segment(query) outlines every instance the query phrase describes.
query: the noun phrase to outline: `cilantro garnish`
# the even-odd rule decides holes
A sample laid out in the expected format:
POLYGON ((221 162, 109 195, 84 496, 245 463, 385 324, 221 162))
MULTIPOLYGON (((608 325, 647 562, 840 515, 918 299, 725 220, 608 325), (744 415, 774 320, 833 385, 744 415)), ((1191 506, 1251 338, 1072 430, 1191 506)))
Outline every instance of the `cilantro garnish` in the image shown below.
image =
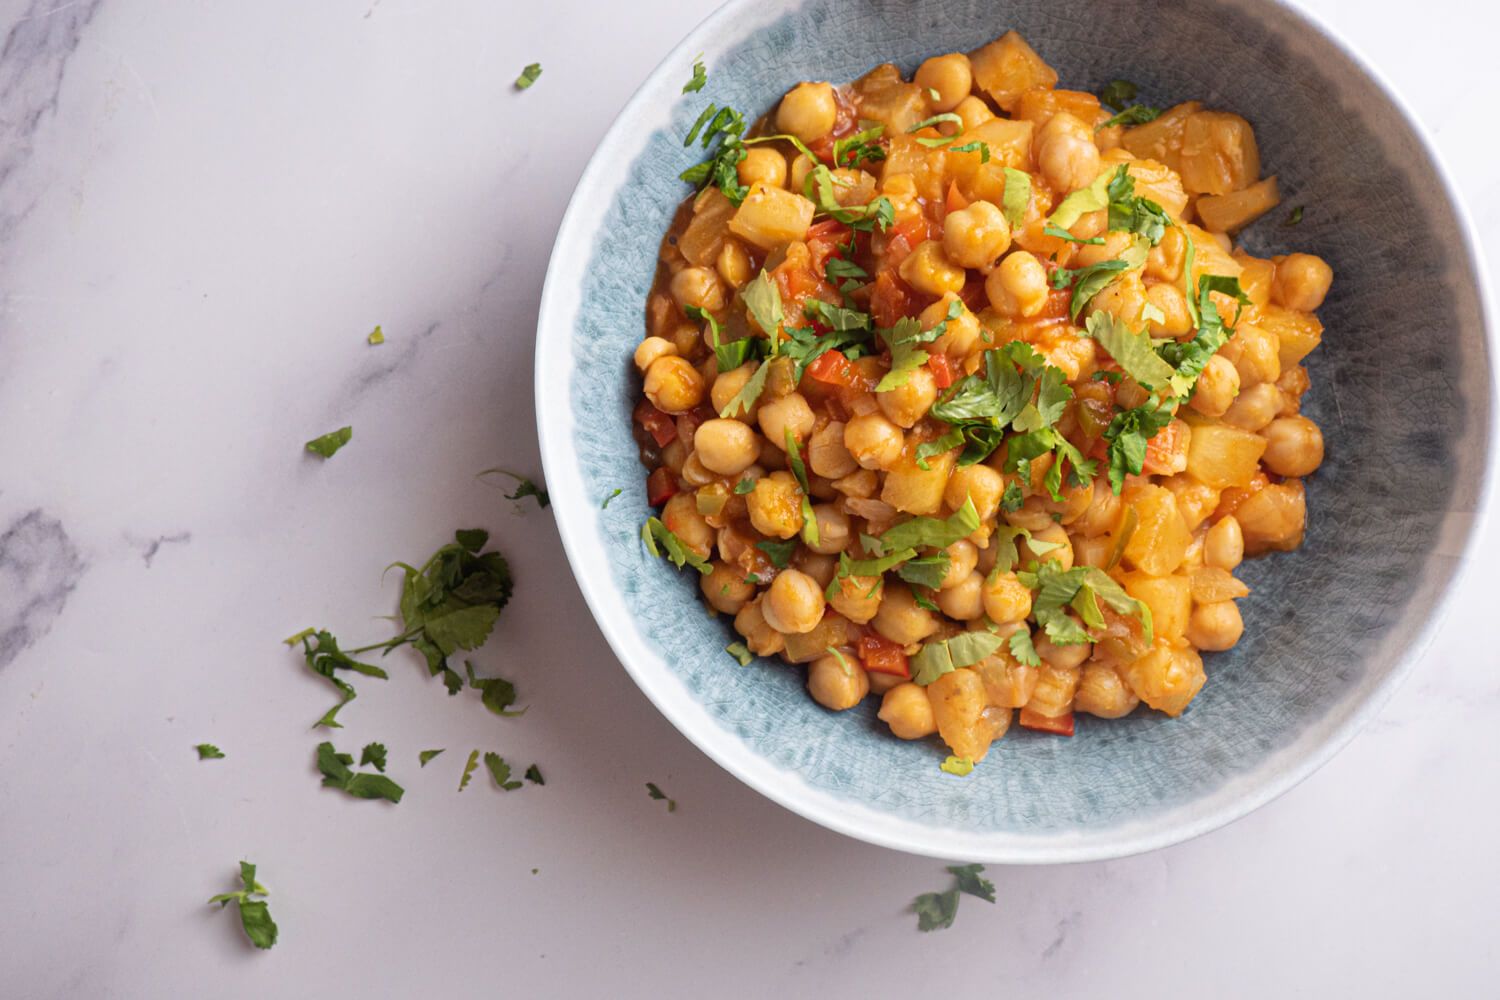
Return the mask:
POLYGON ((1157 202, 1134 193, 1135 181, 1128 171, 1127 164, 1121 164, 1111 176, 1106 189, 1108 214, 1106 227, 1111 231, 1123 231, 1142 236, 1153 246, 1160 242, 1167 227, 1173 224, 1166 212, 1157 202))
POLYGON ((667 808, 668 812, 675 812, 677 804, 674 800, 665 795, 655 783, 649 782, 645 784, 651 800, 663 800, 667 802, 667 808))
POLYGON ((734 494, 739 495, 745 495, 753 492, 755 485, 755 480, 748 478, 744 478, 737 482, 733 489, 734 494))
POLYGON ((1153 396, 1140 406, 1117 413, 1102 436, 1108 444, 1109 478, 1113 491, 1117 496, 1121 492, 1125 474, 1141 474, 1149 440, 1169 424, 1175 415, 1175 408, 1171 402, 1157 399, 1153 396))
MULTIPOLYGON (((936 115, 923 121, 917 123, 906 130, 909 135, 925 128, 932 127, 945 123, 955 124, 961 129, 964 125, 961 117, 954 113, 949 112, 936 115)), ((928 137, 916 137, 916 142, 928 148, 938 148, 950 144, 956 140, 957 133, 950 136, 928 137)), ((971 143, 969 147, 976 147, 983 144, 971 143)), ((972 151, 971 148, 963 151, 972 151)))
POLYGON ((513 683, 503 678, 476 678, 474 667, 471 661, 465 660, 465 667, 469 686, 481 693, 481 700, 485 707, 495 714, 505 717, 517 717, 523 715, 528 709, 508 710, 515 703, 517 696, 513 683))
POLYGON ((202 743, 195 746, 199 760, 221 759, 226 756, 217 746, 207 743, 202 743))
POLYGON ((279 931, 269 912, 267 902, 263 899, 253 899, 252 896, 266 896, 270 891, 256 879, 256 865, 242 860, 239 864, 243 888, 237 891, 215 895, 208 901, 210 905, 217 903, 223 908, 231 902, 235 903, 239 912, 243 929, 253 945, 260 949, 270 949, 276 942, 279 931))
POLYGON ((622 489, 616 488, 608 495, 604 499, 601 505, 601 510, 606 509, 612 500, 622 494, 622 489))
POLYGON ((501 756, 493 752, 486 752, 483 756, 484 762, 498 788, 504 791, 510 791, 522 787, 523 782, 511 779, 511 767, 501 756))
POLYGON ((933 555, 909 559, 898 568, 898 576, 909 583, 933 590, 938 590, 949 569, 951 558, 945 550, 933 555))
POLYGON ((1158 355, 1147 331, 1133 331, 1113 314, 1101 311, 1089 316, 1085 325, 1087 335, 1098 341, 1124 372, 1148 390, 1165 386, 1174 374, 1174 369, 1158 355))
POLYGON ((983 164, 988 163, 991 157, 989 146, 983 142, 978 140, 974 140, 959 146, 950 147, 949 152, 957 153, 979 152, 981 157, 980 162, 983 164))
POLYGON ((1119 125, 1126 126, 1133 126, 1147 123, 1156 120, 1163 113, 1160 108, 1136 104, 1125 109, 1098 126, 1097 130, 1119 125))
POLYGON ((341 695, 341 700, 321 717, 312 727, 342 728, 336 720, 336 715, 342 707, 357 696, 352 685, 337 676, 336 671, 345 670, 380 679, 388 679, 388 675, 382 668, 353 659, 350 654, 378 648, 378 645, 345 652, 340 649, 336 638, 329 631, 309 629, 284 641, 289 645, 302 644, 307 665, 313 673, 326 679, 341 695))
POLYGON ((1023 571, 1017 575, 1028 588, 1039 591, 1033 603, 1033 616, 1055 645, 1068 645, 1094 641, 1086 628, 1099 629, 1106 625, 1097 605, 1101 600, 1116 612, 1136 617, 1142 624, 1145 640, 1150 643, 1153 632, 1150 608, 1129 595, 1119 583, 1096 567, 1082 566, 1062 571, 1057 560, 1048 560, 1034 572, 1023 571), (1070 608, 1082 618, 1083 625, 1066 613, 1070 608))
POLYGON ((977 864, 947 867, 947 870, 956 877, 959 891, 992 903, 996 902, 995 885, 988 880, 979 876, 984 870, 984 866, 977 864))
POLYGON ((1095 237, 1086 239, 1075 236, 1069 232, 1056 226, 1049 222, 1044 225, 1044 234, 1073 243, 1083 245, 1103 245, 1106 240, 1102 237, 1095 237))
POLYGON ((324 775, 322 785, 337 788, 356 798, 369 799, 383 799, 399 804, 405 790, 385 775, 366 772, 356 772, 351 769, 354 762, 353 755, 339 753, 330 742, 325 741, 317 746, 316 760, 319 770, 324 775))
POLYGON ((1020 226, 1024 220, 1031 196, 1031 178, 1029 173, 1007 166, 1004 170, 1005 181, 1002 200, 1003 213, 1009 224, 1014 228, 1020 226))
POLYGON ((367 337, 367 343, 373 346, 383 344, 386 340, 381 326, 377 325, 367 337))
POLYGON ((911 659, 912 679, 917 685, 926 686, 945 674, 962 667, 972 666, 994 653, 1001 645, 1003 641, 1000 636, 986 631, 967 631, 948 639, 924 644, 921 650, 911 659))
POLYGON ((949 755, 940 766, 941 771, 961 777, 969 775, 974 770, 974 762, 970 759, 949 755))
POLYGON ((784 540, 762 539, 756 542, 755 546, 767 555, 774 566, 778 569, 786 568, 798 545, 797 538, 784 540))
POLYGON ((1012 479, 1007 485, 1000 501, 1000 509, 1007 513, 1013 513, 1021 509, 1024 503, 1024 494, 1019 482, 1012 479))
POLYGON ((1041 661, 1034 645, 1031 633, 1027 628, 1022 627, 1012 634, 1008 641, 1008 647, 1012 656, 1021 664, 1034 667, 1041 667, 1041 661))
POLYGON ((505 494, 506 499, 517 501, 527 497, 535 498, 540 508, 546 508, 550 506, 550 497, 545 488, 539 486, 532 479, 499 467, 495 467, 478 472, 479 477, 497 474, 508 477, 517 483, 516 492, 505 494))
POLYGON ((763 390, 771 366, 765 362, 761 362, 739 392, 735 394, 719 413, 720 417, 727 418, 735 416, 742 411, 746 416, 750 413, 763 390))
POLYGON ((424 768, 427 763, 445 751, 445 749, 432 749, 419 752, 419 765, 424 768))
POLYGON ((524 776, 526 780, 538 785, 545 785, 545 780, 537 764, 533 763, 524 771, 524 776))
POLYGON ((683 87, 681 93, 686 94, 701 91, 707 82, 707 70, 700 54, 694 61, 692 71, 692 77, 683 87))
POLYGON ((1138 92, 1137 86, 1132 82, 1120 79, 1116 79, 1109 82, 1100 92, 1100 99, 1103 104, 1116 111, 1122 110, 1133 101, 1138 92))
POLYGON ((1298 224, 1302 221, 1304 213, 1304 207, 1300 205, 1293 207, 1284 225, 1289 226, 1294 226, 1298 224))
POLYGON ((748 283, 742 293, 743 300, 750 315, 772 341, 774 351, 779 329, 784 321, 784 312, 779 288, 763 269, 757 276, 748 283))
POLYGON ((745 644, 741 642, 736 642, 729 644, 726 648, 726 652, 733 656, 741 666, 748 666, 753 660, 753 655, 745 644))
MULTIPOLYGON (((932 548, 945 548, 957 541, 968 536, 978 529, 980 520, 972 498, 966 498, 964 505, 946 519, 916 517, 891 527, 878 538, 878 555, 909 549, 932 548)), ((856 573, 852 575, 876 575, 873 573, 856 573)))
POLYGON ((532 86, 542 73, 542 66, 538 63, 526 65, 514 83, 515 88, 519 90, 525 90, 532 86))
POLYGON ((363 746, 359 766, 373 765, 379 773, 385 771, 387 759, 387 750, 383 743, 373 742, 363 746))
POLYGON ((876 392, 883 392, 906 384, 914 372, 929 360, 930 354, 918 346, 936 341, 946 332, 947 323, 961 316, 964 308, 961 300, 954 298, 942 320, 928 330, 923 330, 918 319, 903 316, 892 328, 877 331, 880 337, 886 341, 891 353, 891 367, 876 386, 876 392))
POLYGON ((803 539, 810 545, 817 545, 820 539, 815 515, 812 508, 808 475, 795 437, 790 427, 785 430, 784 444, 789 466, 801 490, 800 504, 803 523, 801 534, 803 539))
POLYGON ((688 564, 703 574, 711 573, 712 568, 708 561, 691 549, 658 518, 653 516, 649 518, 642 528, 642 539, 649 553, 657 558, 662 554, 656 543, 666 550, 666 557, 679 569, 688 564))
POLYGON ((306 442, 305 449, 326 459, 331 457, 352 439, 352 426, 346 426, 335 431, 327 433, 306 442))
POLYGON ((835 178, 828 167, 820 163, 810 171, 804 183, 804 194, 817 205, 818 212, 857 230, 869 231, 877 227, 884 232, 894 223, 894 206, 888 198, 880 195, 864 206, 841 206, 834 193, 835 186, 850 183, 835 178))
POLYGON ((1073 288, 1070 304, 1070 317, 1075 320, 1084 307, 1097 294, 1124 274, 1144 266, 1148 253, 1146 245, 1141 241, 1136 241, 1123 251, 1120 258, 1101 261, 1078 269, 1058 268, 1052 272, 1052 286, 1056 289, 1073 288))
POLYGON ((832 150, 832 157, 836 167, 845 168, 854 168, 862 162, 878 162, 887 158, 887 149, 878 141, 884 132, 884 125, 876 124, 871 127, 842 139, 835 140, 832 150))
POLYGON ((913 908, 918 917, 918 931, 926 932, 951 927, 955 919, 958 905, 958 889, 951 889, 941 893, 925 893, 915 898, 913 908))
POLYGON ((462 773, 458 791, 462 792, 469 784, 478 765, 480 754, 479 749, 473 749, 467 760, 462 773))
POLYGON ((700 187, 710 183, 719 188, 734 205, 739 206, 750 190, 739 182, 737 168, 747 153, 742 137, 746 127, 743 115, 733 109, 709 104, 700 115, 691 128, 684 142, 686 148, 698 140, 705 150, 716 137, 720 142, 707 160, 685 170, 679 175, 682 180, 700 187))
MULTIPOLYGON (((1218 275, 1200 275, 1196 302, 1189 300, 1189 306, 1197 327, 1197 333, 1193 339, 1185 343, 1172 341, 1162 345, 1160 351, 1162 358, 1177 370, 1169 382, 1179 399, 1186 400, 1191 398, 1199 378, 1211 357, 1226 343, 1234 329, 1226 326, 1210 294, 1217 292, 1233 297, 1241 305, 1249 305, 1251 301, 1241 288, 1237 278, 1218 275)), ((1190 267, 1190 255, 1185 267, 1190 267)))

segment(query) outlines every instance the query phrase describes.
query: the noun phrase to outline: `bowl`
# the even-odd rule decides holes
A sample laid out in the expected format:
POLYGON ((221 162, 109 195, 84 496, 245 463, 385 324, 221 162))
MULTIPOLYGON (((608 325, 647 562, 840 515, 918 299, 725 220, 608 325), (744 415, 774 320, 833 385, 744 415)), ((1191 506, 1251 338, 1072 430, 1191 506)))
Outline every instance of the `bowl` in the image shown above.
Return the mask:
POLYGON ((1221 826, 1279 795, 1330 758, 1379 708, 1433 636, 1487 490, 1494 447, 1492 354, 1477 241, 1427 138, 1377 74, 1330 31, 1289 6, 1256 0, 999 2, 992 0, 733 0, 701 23, 652 74, 610 128, 581 179, 559 230, 543 293, 536 357, 537 415, 547 482, 571 567, 606 639, 643 691, 682 733, 731 773, 786 808, 851 837, 924 855, 999 863, 1065 862, 1115 857, 1165 846, 1221 826), (676 176, 696 159, 681 139, 709 100, 760 116, 800 79, 847 81, 888 60, 910 73, 927 55, 973 49, 1014 27, 1058 70, 1062 85, 1094 91, 1120 75, 1140 84, 1142 99, 1166 105, 1190 98, 1247 116, 1257 131, 1265 175, 1278 174, 1285 206, 1248 229, 1241 241, 1257 255, 1306 249, 1330 261, 1337 279, 1320 315, 1329 332, 1308 363, 1313 385, 1304 409, 1326 432, 1328 460, 1308 481, 1309 530, 1302 549, 1246 564, 1245 637, 1232 652, 1206 655, 1208 686, 1180 719, 1142 711, 1115 722, 1082 717, 1072 740, 1014 728, 967 779, 939 771, 945 752, 934 741, 900 742, 875 720, 875 698, 846 713, 829 714, 805 693, 802 670, 764 659, 743 668, 723 651, 733 629, 703 612, 694 575, 646 554, 639 533, 649 509, 629 419, 641 387, 629 360, 640 339, 659 241, 687 188, 676 176), (703 93, 680 94, 698 52, 710 67, 703 93), (1286 208, 1300 203, 1306 212, 1296 229, 1285 228, 1286 208))

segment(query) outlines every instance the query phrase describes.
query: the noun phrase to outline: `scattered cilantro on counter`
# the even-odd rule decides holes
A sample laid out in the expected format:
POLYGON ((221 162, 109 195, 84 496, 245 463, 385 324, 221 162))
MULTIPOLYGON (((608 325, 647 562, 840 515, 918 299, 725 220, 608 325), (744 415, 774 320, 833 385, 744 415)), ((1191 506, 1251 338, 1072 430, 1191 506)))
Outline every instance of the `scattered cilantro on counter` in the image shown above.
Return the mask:
POLYGON ((207 743, 202 743, 195 746, 199 760, 221 759, 226 756, 217 746, 207 743))
POLYGON ((677 805, 674 799, 672 799, 665 795, 655 783, 649 782, 645 784, 651 800, 663 800, 667 802, 667 808, 668 812, 675 812, 677 805))
POLYGON ((425 767, 430 761, 445 751, 445 749, 430 749, 419 752, 419 763, 421 767, 425 767))
POLYGON ((941 771, 961 777, 969 775, 974 770, 974 762, 968 758, 961 758, 951 755, 940 765, 941 771))
POLYGON ((517 90, 525 90, 531 87, 543 72, 540 63, 534 63, 526 66, 515 81, 514 85, 517 90))
POLYGON ((497 786, 504 791, 514 790, 523 786, 521 781, 511 779, 511 767, 501 756, 493 752, 486 752, 483 756, 484 764, 491 774, 497 786))
POLYGON ((962 866, 950 866, 946 870, 955 877, 956 883, 954 887, 940 893, 926 893, 919 896, 913 901, 913 908, 918 917, 918 930, 924 932, 952 927, 957 912, 961 893, 971 895, 991 903, 995 903, 995 888, 992 882, 979 876, 984 869, 982 865, 971 864, 962 866))
POLYGON ((317 454, 326 459, 331 457, 352 439, 352 426, 346 426, 335 431, 317 437, 307 442, 305 446, 306 450, 317 454))
POLYGON ((232 902, 237 905, 244 930, 251 943, 258 949, 269 949, 276 943, 278 932, 277 926, 269 913, 267 901, 260 899, 252 899, 251 896, 266 896, 270 892, 256 879, 256 865, 242 860, 240 864, 240 873, 243 889, 237 891, 215 895, 208 901, 210 905, 217 903, 223 908, 232 902))
POLYGON ((399 804, 405 790, 385 775, 351 770, 354 760, 353 755, 338 753, 330 742, 325 741, 317 746, 317 766, 324 776, 322 784, 327 787, 337 788, 356 798, 371 799, 383 799, 399 804))
POLYGON ((528 497, 534 498, 542 509, 550 506, 550 496, 544 487, 539 486, 531 479, 499 467, 484 470, 478 473, 479 477, 496 474, 507 476, 516 482, 517 487, 514 493, 505 494, 506 498, 514 501, 518 501, 528 497))
POLYGON ((479 749, 472 750, 465 764, 458 789, 461 793, 468 786, 478 765, 480 754, 479 749))
POLYGON ((384 773, 387 760, 387 750, 383 743, 373 742, 366 745, 362 750, 359 766, 373 765, 379 772, 384 773))
POLYGON ((377 325, 367 337, 367 343, 373 346, 383 344, 386 340, 381 326, 377 325))
POLYGON ((527 769, 524 773, 525 779, 537 785, 545 785, 545 780, 537 764, 533 763, 527 769))

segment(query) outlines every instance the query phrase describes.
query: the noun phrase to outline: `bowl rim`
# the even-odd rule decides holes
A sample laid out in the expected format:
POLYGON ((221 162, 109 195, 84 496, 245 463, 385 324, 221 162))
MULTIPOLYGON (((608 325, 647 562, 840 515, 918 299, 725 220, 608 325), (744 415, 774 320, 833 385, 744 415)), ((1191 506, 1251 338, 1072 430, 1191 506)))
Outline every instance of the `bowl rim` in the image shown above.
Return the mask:
POLYGON ((541 458, 564 551, 585 602, 616 658, 650 701, 685 738, 725 770, 768 799, 821 826, 867 843, 929 857, 1003 864, 1077 863, 1131 856, 1184 842, 1235 822, 1295 787, 1344 749, 1389 700, 1426 654, 1450 613, 1454 595, 1475 566, 1474 552, 1495 497, 1497 456, 1500 452, 1500 367, 1495 363, 1500 341, 1484 252, 1471 213, 1429 131, 1382 72, 1322 17, 1290 0, 1256 0, 1319 34, 1372 82, 1402 119, 1428 159, 1460 231, 1487 349, 1487 413, 1480 429, 1486 436, 1473 515, 1458 531, 1455 566, 1427 621, 1407 642, 1391 671, 1308 751, 1282 768, 1253 772, 1238 780, 1244 787, 1199 812, 1170 811, 1147 822, 1126 822, 1102 835, 1078 838, 1065 834, 966 833, 926 825, 839 800, 779 770, 709 718, 687 718, 695 705, 660 656, 636 659, 634 635, 607 610, 605 595, 615 585, 585 571, 587 549, 597 546, 597 505, 569 487, 576 476, 572 419, 554 420, 571 396, 573 324, 564 302, 573 280, 561 276, 575 240, 588 249, 595 220, 585 216, 585 201, 614 165, 607 153, 626 138, 626 122, 639 117, 661 82, 699 52, 717 53, 720 30, 760 22, 800 6, 805 0, 727 0, 690 30, 650 71, 605 131, 570 195, 548 263, 538 317, 533 390, 541 458))

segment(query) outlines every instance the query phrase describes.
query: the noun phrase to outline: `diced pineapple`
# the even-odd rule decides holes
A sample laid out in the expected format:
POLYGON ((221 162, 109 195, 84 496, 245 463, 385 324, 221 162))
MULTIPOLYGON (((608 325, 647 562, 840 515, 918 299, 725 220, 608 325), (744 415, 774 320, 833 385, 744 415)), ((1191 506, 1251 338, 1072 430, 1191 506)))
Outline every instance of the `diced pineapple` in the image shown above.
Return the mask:
POLYGON ((1276 176, 1271 176, 1241 190, 1221 195, 1204 195, 1195 202, 1195 210, 1200 220, 1210 231, 1222 233, 1235 233, 1278 204, 1279 196, 1276 176))
POLYGON ((1244 189, 1256 181, 1260 173, 1258 149, 1250 124, 1241 116, 1226 112, 1200 111, 1187 118, 1183 129, 1179 171, 1186 191, 1190 194, 1221 195, 1244 189))
POLYGON ((984 91, 1007 113, 1013 111, 1022 93, 1035 88, 1052 89, 1056 84, 1058 75, 1025 41, 1018 33, 1012 30, 1000 38, 985 45, 969 54, 974 86, 984 91))
POLYGON ((1216 238, 1212 233, 1195 225, 1186 224, 1185 228, 1193 241, 1195 252, 1193 271, 1195 288, 1202 275, 1220 275, 1232 277, 1239 277, 1243 267, 1216 238))
MULTIPOLYGON (((1164 164, 1152 159, 1134 159, 1128 161, 1128 172, 1135 184, 1134 189, 1135 194, 1156 201, 1173 217, 1180 217, 1187 206, 1188 199, 1178 175, 1164 164)), ((1112 157, 1105 160, 1107 165, 1111 165, 1112 157)))
POLYGON ((1285 371, 1297 365, 1320 344, 1324 326, 1315 314, 1286 309, 1280 306, 1269 304, 1262 307, 1258 323, 1261 328, 1274 332, 1278 339, 1278 355, 1281 369, 1285 371))
POLYGON ((693 265, 712 268, 723 246, 728 222, 737 209, 717 187, 710 186, 704 190, 695 203, 692 218, 678 241, 678 248, 693 265))
POLYGON ((1147 605, 1151 612, 1154 636, 1179 639, 1185 634, 1191 614, 1192 602, 1190 579, 1181 575, 1153 576, 1137 572, 1124 575, 1122 582, 1128 594, 1147 605))
POLYGON ((1194 427, 1188 454, 1188 474, 1201 482, 1218 489, 1248 486, 1257 471, 1259 459, 1266 449, 1266 440, 1258 435, 1226 424, 1205 421, 1194 427))
POLYGON ((1066 112, 1091 126, 1109 117, 1101 112, 1099 99, 1093 94, 1085 92, 1044 88, 1026 90, 1018 97, 1013 114, 1014 118, 1031 122, 1040 127, 1059 112, 1066 112))
POLYGON ((1038 681, 1038 668, 1021 664, 1010 655, 1003 645, 996 653, 986 658, 972 668, 984 683, 989 704, 1005 708, 1020 708, 1029 701, 1038 681))
POLYGON ((1219 567, 1203 566, 1195 569, 1190 576, 1192 599, 1199 604, 1207 604, 1245 597, 1250 593, 1248 586, 1233 576, 1231 572, 1219 567))
POLYGON ((1180 715, 1206 682, 1201 656, 1193 647, 1181 640, 1157 639, 1149 651, 1139 658, 1120 668, 1120 674, 1138 697, 1152 708, 1173 716, 1180 715))
POLYGON ((920 85, 904 80, 899 69, 888 63, 876 67, 852 84, 851 88, 857 105, 859 119, 883 123, 887 128, 887 134, 897 135, 906 133, 909 128, 928 116, 926 95, 920 85))
MULTIPOLYGON (((1190 531, 1196 530, 1215 509, 1219 503, 1220 489, 1210 486, 1184 474, 1176 475, 1162 481, 1162 485, 1173 493, 1179 510, 1190 531)), ((1190 450, 1190 438, 1188 444, 1190 450)))
POLYGON ((1031 164, 1030 151, 1035 127, 1030 121, 1018 121, 994 117, 962 134, 950 147, 962 146, 976 141, 984 143, 989 149, 990 158, 987 163, 981 165, 982 154, 977 148, 974 152, 948 154, 949 168, 954 177, 962 181, 971 180, 983 165, 1003 174, 1003 167, 1027 170, 1031 164))
POLYGON ((806 633, 786 635, 785 654, 789 661, 795 663, 807 663, 825 654, 830 647, 841 647, 849 641, 847 632, 848 620, 829 608, 816 627, 806 633))
POLYGON ((911 177, 916 194, 925 199, 939 201, 945 197, 947 189, 950 157, 944 149, 930 149, 921 145, 913 136, 898 135, 891 137, 887 149, 887 158, 884 165, 883 176, 887 178, 906 175, 911 177))
POLYGON ((1282 483, 1269 485, 1245 499, 1233 513, 1242 527, 1246 555, 1257 555, 1271 550, 1290 551, 1301 544, 1306 524, 1306 505, 1303 484, 1299 479, 1289 479, 1282 483))
POLYGON ((767 187, 757 180, 751 187, 743 202, 728 223, 729 230, 735 235, 765 250, 771 250, 804 237, 811 223, 815 210, 814 204, 807 199, 784 189, 767 187))
POLYGON ((917 443, 912 441, 907 444, 898 463, 888 471, 882 490, 881 500, 900 511, 920 515, 931 515, 938 511, 942 503, 944 493, 958 454, 956 450, 926 458, 928 469, 924 470, 917 464, 916 453, 917 443))
POLYGON ((960 668, 943 675, 926 687, 938 733, 956 756, 978 762, 986 755, 992 742, 1007 730, 1010 720, 1011 710, 989 706, 984 682, 972 669, 960 668))
POLYGON ((1187 119, 1201 109, 1201 104, 1195 100, 1170 108, 1154 121, 1125 130, 1121 143, 1124 148, 1137 157, 1157 160, 1176 172, 1179 168, 1184 129, 1187 119))
POLYGON ((1274 265, 1272 261, 1253 257, 1237 248, 1232 255, 1234 260, 1241 265, 1240 282, 1241 288, 1250 299, 1257 310, 1264 308, 1270 300, 1271 285, 1274 274, 1274 265))
POLYGON ((1191 541, 1191 535, 1178 509, 1172 493, 1158 485, 1143 485, 1128 500, 1137 513, 1137 525, 1124 547, 1124 556, 1135 568, 1154 576, 1167 576, 1180 566, 1191 541))
POLYGON ((1054 719, 1069 712, 1081 678, 1081 666, 1057 666, 1044 661, 1039 670, 1038 681, 1029 700, 1024 707, 1029 710, 1054 719))

